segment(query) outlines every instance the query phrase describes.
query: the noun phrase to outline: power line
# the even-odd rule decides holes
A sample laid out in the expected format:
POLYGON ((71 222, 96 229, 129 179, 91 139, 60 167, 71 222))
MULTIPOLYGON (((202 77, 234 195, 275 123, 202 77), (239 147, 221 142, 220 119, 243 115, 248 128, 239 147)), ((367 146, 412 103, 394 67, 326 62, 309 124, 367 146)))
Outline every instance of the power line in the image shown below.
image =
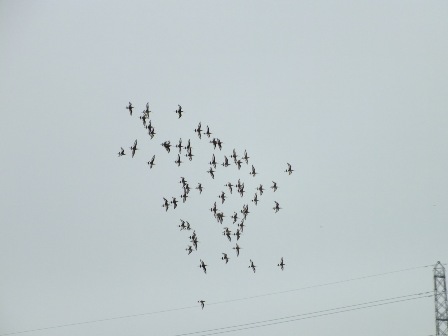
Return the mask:
POLYGON ((201 336, 221 334, 249 329, 257 328, 308 319, 347 312, 396 303, 432 297, 432 295, 424 295, 433 292, 427 291, 429 292, 424 292, 396 297, 378 300, 334 308, 312 312, 294 315, 272 319, 248 323, 199 331, 173 335, 176 336, 184 336, 197 334, 201 334, 201 336), (232 330, 225 330, 230 329, 232 330))
MULTIPOLYGON (((432 267, 435 265, 424 265, 426 266, 421 266, 386 272, 364 276, 326 283, 282 291, 273 292, 252 296, 221 301, 207 303, 207 306, 239 301, 248 300, 263 297, 287 293, 321 287, 339 284, 359 280, 387 275, 424 268, 428 267, 432 267)), ((142 316, 158 314, 182 310, 197 308, 199 306, 195 305, 196 306, 189 306, 177 308, 156 311, 136 314, 126 315, 114 317, 78 322, 33 329, 0 334, 0 336, 16 335, 19 334, 68 327, 89 324, 104 322, 115 320, 138 317, 142 316)))
POLYGON ((208 303, 207 306, 212 305, 232 302, 252 299, 262 297, 287 293, 315 288, 327 286, 344 283, 359 280, 387 275, 402 272, 409 271, 428 267, 432 267, 435 265, 424 265, 426 266, 421 266, 392 271, 364 276, 337 281, 326 283, 315 285, 308 286, 299 288, 282 291, 274 292, 263 294, 234 299, 208 303))

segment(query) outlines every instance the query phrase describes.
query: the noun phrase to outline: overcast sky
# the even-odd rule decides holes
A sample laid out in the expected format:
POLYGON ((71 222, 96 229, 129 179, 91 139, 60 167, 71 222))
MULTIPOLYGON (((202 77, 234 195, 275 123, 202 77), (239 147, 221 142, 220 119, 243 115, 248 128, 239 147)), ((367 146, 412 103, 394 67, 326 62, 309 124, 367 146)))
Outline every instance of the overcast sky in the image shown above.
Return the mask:
MULTIPOLYGON (((170 336, 257 322, 433 290, 432 267, 419 267, 447 261, 448 207, 448 1, 38 1, 4 0, 0 2, 0 134, 1 138, 0 215, 0 335, 32 330, 23 336, 157 335, 170 336), (235 232, 230 216, 245 204, 250 205, 238 256, 222 232, 225 226, 235 232), (235 149, 240 156, 247 150, 250 165, 217 167, 214 179, 206 172, 213 153, 219 165, 235 149), (176 148, 167 153, 160 144, 168 139, 174 143, 191 140, 194 157, 190 163, 182 150, 182 166, 175 166, 176 148), (164 211, 163 198, 178 197, 183 193, 179 177, 184 176, 192 189, 186 203, 164 211), (214 150, 207 137, 198 138, 194 131, 199 122, 224 143, 222 151, 214 150), (198 250, 187 255, 190 231, 179 230, 180 218, 188 221, 199 237, 198 250), (148 101, 156 134, 151 140, 139 117, 148 101), (224 184, 240 180, 246 184, 244 197, 229 193, 224 184), (412 268, 406 271, 319 287, 315 285, 412 268), (221 225, 209 210, 215 201, 226 217, 221 225), (259 183, 266 189, 256 207, 251 200, 259 183), (133 159, 128 148, 138 139, 138 149, 133 159), (174 112, 179 103, 185 112, 180 120, 174 112), (207 263, 207 275, 198 267, 200 258, 207 263), (146 162, 155 154, 157 163, 151 170, 146 162), (130 100, 135 107, 132 117, 125 108, 130 100), (224 190, 228 198, 222 205, 218 196, 224 190), (283 272, 277 266, 282 256, 286 264, 283 272), (257 267, 255 274, 248 267, 250 258, 257 267), (199 181, 205 188, 201 195, 195 188, 199 181), (227 265, 221 258, 224 251, 231 258, 227 265), (292 163, 293 175, 286 174, 287 163, 292 163), (249 175, 252 163, 258 173, 255 177, 249 175), (274 200, 279 202, 281 211, 274 213, 274 200), (270 187, 275 180, 280 188, 274 193, 270 187), (144 315, 110 320, 115 317, 152 313, 144 315), (122 146, 126 156, 116 156, 122 146), (197 301, 206 300, 204 311, 197 301)), ((395 335, 423 336, 435 334, 433 297, 228 333, 239 336, 280 334, 322 336, 395 335)), ((219 329, 194 335, 201 336, 233 329, 219 329)))

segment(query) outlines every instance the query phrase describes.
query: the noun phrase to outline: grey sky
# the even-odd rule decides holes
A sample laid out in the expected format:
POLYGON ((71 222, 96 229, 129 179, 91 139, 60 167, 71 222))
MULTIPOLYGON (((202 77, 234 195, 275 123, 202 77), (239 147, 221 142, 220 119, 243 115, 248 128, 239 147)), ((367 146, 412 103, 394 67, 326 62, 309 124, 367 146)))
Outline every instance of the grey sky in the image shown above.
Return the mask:
MULTIPOLYGON (((448 3, 444 1, 224 1, 95 1, 0 1, 0 77, 2 174, 0 180, 0 334, 128 315, 194 306, 194 308, 131 318, 32 332, 23 335, 38 336, 65 335, 173 335, 259 321, 432 290, 432 267, 324 287, 214 305, 207 304, 248 297, 447 261, 448 202, 448 65, 448 3), (209 210, 227 181, 236 182, 239 177, 246 183, 246 198, 233 197, 220 207, 228 217, 248 202, 251 211, 240 244, 243 249, 238 259, 221 230, 232 223, 217 224, 209 210), (240 156, 246 148, 259 175, 250 177, 250 166, 220 168, 214 181, 206 172, 213 152, 219 162, 235 148, 240 156), (175 153, 166 153, 160 145, 165 139, 175 143, 180 137, 193 143, 195 159, 175 167, 175 153), (161 198, 181 195, 179 176, 185 176, 192 187, 201 181, 205 189, 201 196, 193 189, 187 202, 165 213, 161 198), (193 130, 200 121, 225 143, 222 152, 214 151, 206 139, 199 140, 193 130), (180 218, 188 220, 199 235, 199 250, 187 256, 188 234, 177 227, 180 218), (138 117, 148 101, 157 135, 150 141, 138 117), (250 200, 259 182, 268 188, 273 180, 279 182, 278 192, 266 191, 256 208, 250 200), (137 138, 140 148, 132 160, 128 149, 137 138), (186 114, 179 120, 173 110, 181 103, 186 114), (209 265, 206 276, 198 266, 200 257, 209 265), (276 266, 282 255, 287 265, 283 273, 276 266), (146 163, 156 153, 156 166, 150 171, 146 163), (251 258, 258 267, 255 275, 247 268, 251 258), (228 252, 231 260, 224 266, 220 252, 228 252), (124 108, 130 100, 135 107, 133 116, 124 108), (284 171, 289 161, 295 170, 290 177, 284 171), (129 155, 117 159, 119 147, 124 147, 129 155), (283 208, 276 215, 272 209, 276 199, 283 208), (202 311, 197 301, 201 299, 208 301, 202 311)), ((360 335, 427 335, 435 333, 433 300, 430 298, 232 333, 236 335, 360 335)))

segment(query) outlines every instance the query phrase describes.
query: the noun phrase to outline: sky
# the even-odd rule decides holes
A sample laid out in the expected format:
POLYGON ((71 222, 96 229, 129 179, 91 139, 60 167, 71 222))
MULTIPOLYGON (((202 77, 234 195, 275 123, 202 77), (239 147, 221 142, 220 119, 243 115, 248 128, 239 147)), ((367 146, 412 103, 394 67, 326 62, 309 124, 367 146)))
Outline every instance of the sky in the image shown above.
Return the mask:
POLYGON ((36 336, 69 335, 207 335, 219 333, 242 336, 293 335, 396 335, 425 336, 435 334, 433 296, 329 315, 262 326, 253 323, 331 309, 433 291, 433 264, 447 262, 448 206, 448 63, 448 2, 442 1, 49 1, 4 0, 0 2, 0 135, 1 139, 0 216, 0 333, 36 336), (229 216, 241 210, 248 203, 250 212, 239 244, 242 248, 239 258, 234 252, 235 235, 230 243, 222 233, 225 226, 237 231, 229 216), (174 145, 180 138, 191 141, 194 156, 191 162, 182 154, 182 166, 176 167, 176 147, 168 154, 160 144, 168 139, 174 145), (219 165, 235 149, 240 157, 247 149, 249 165, 217 167, 214 180, 207 172, 213 153, 219 165), (162 199, 181 196, 180 176, 185 177, 192 189, 186 202, 164 211, 162 199), (187 220, 199 236, 198 250, 187 255, 190 231, 179 230, 180 219, 187 220), (221 151, 194 132, 199 122, 224 143, 221 151), (156 136, 150 139, 139 118, 147 102, 156 136), (229 194, 224 184, 240 180, 245 183, 245 195, 229 194), (221 225, 209 210, 215 201, 226 217, 221 225), (259 183, 266 189, 256 207, 251 200, 259 183), (129 148, 137 138, 139 147, 132 159, 129 148), (155 154, 157 163, 151 170, 146 163, 155 154), (208 265, 206 274, 198 267, 200 258, 208 265), (224 190, 228 198, 223 205, 217 196, 224 190), (130 100, 135 108, 132 117, 126 108, 130 100), (185 114, 179 119, 175 111, 180 104, 185 114), (277 265, 283 256, 286 266, 282 272, 277 265), (295 171, 289 176, 285 171, 289 162, 295 171), (199 181, 205 188, 201 195, 195 188, 199 181), (273 212, 274 200, 280 203, 280 212, 273 212), (280 189, 273 193, 271 183, 276 180, 280 189), (221 258, 223 251, 230 257, 228 265, 221 258), (254 261, 256 272, 251 272, 249 259, 254 261), (249 176, 253 164, 258 174, 249 176), (116 155, 123 146, 126 156, 116 155), (203 311, 197 301, 206 301, 203 311))

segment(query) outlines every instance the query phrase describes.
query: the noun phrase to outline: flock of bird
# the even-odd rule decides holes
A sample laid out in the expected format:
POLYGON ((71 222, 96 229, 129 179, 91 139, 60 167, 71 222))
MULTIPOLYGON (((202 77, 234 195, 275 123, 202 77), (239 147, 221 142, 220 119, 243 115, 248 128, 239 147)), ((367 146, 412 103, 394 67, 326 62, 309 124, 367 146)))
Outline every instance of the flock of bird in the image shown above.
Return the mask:
MULTIPOLYGON (((200 140, 204 137, 208 139, 214 151, 220 150, 216 155, 213 151, 209 164, 210 168, 206 171, 214 181, 218 164, 225 168, 233 165, 240 171, 244 164, 248 167, 250 157, 245 149, 243 155, 239 156, 234 148, 232 152, 229 156, 224 155, 222 162, 220 164, 216 161, 218 153, 221 152, 224 144, 220 139, 212 136, 209 126, 204 130, 200 121, 198 125, 194 130, 200 140)), ((231 248, 236 251, 236 257, 239 257, 241 248, 238 243, 244 231, 245 224, 249 211, 249 204, 243 204, 239 212, 235 211, 230 217, 232 225, 236 225, 236 229, 233 233, 229 227, 224 227, 223 235, 230 243, 232 240, 232 235, 236 237, 235 246, 231 248)), ((222 205, 232 194, 238 194, 242 199, 246 191, 244 182, 240 179, 236 182, 227 182, 224 186, 228 191, 222 191, 218 196, 222 205)), ((177 153, 177 157, 174 163, 178 166, 182 165, 181 155, 185 156, 191 162, 194 156, 190 138, 185 145, 181 137, 174 147, 177 153)), ((149 102, 145 108, 139 117, 150 138, 153 139, 156 134, 155 129, 150 118, 149 102)), ((191 189, 189 184, 185 177, 180 177, 181 191, 180 199, 185 204, 189 196, 191 189)), ((199 241, 196 231, 194 229, 193 232, 189 237, 189 243, 186 249, 188 255, 197 250, 199 241)), ((162 196, 163 200, 162 206, 166 213, 170 207, 176 209, 179 202, 176 197, 171 196, 167 198, 162 196)), ((218 224, 223 224, 225 214, 218 209, 216 200, 210 210, 218 224)), ((262 184, 259 184, 255 191, 251 201, 257 207, 260 198, 266 190, 262 184)), ((189 231, 193 229, 188 221, 181 219, 178 228, 189 231)), ((138 150, 137 145, 137 138, 129 148, 132 159, 138 150)), ((162 142, 161 145, 169 154, 173 146, 170 140, 162 142)), ((156 164, 156 157, 155 153, 147 163, 150 169, 153 169, 156 164)), ((200 259, 199 266, 206 275, 207 272, 207 265, 204 260, 200 259)), ((178 120, 183 116, 184 112, 180 104, 174 112, 178 115, 178 120)), ((252 163, 249 173, 254 179, 258 173, 252 163)), ((282 209, 278 201, 274 201, 273 211, 276 213, 282 209)), ((255 273, 257 267, 250 258, 248 267, 255 273)), ((269 188, 275 193, 278 188, 277 182, 273 181, 269 188)), ((130 101, 126 108, 132 117, 134 107, 130 101)), ((285 172, 290 176, 294 170, 288 162, 285 172)), ((227 253, 222 252, 222 260, 227 264, 230 259, 227 253)), ((277 266, 283 271, 285 264, 282 256, 277 266)), ((201 195, 204 188, 201 182, 195 188, 201 195)), ((122 146, 117 156, 122 157, 127 154, 122 146)), ((198 300, 202 308, 204 308, 205 300, 198 300)))

